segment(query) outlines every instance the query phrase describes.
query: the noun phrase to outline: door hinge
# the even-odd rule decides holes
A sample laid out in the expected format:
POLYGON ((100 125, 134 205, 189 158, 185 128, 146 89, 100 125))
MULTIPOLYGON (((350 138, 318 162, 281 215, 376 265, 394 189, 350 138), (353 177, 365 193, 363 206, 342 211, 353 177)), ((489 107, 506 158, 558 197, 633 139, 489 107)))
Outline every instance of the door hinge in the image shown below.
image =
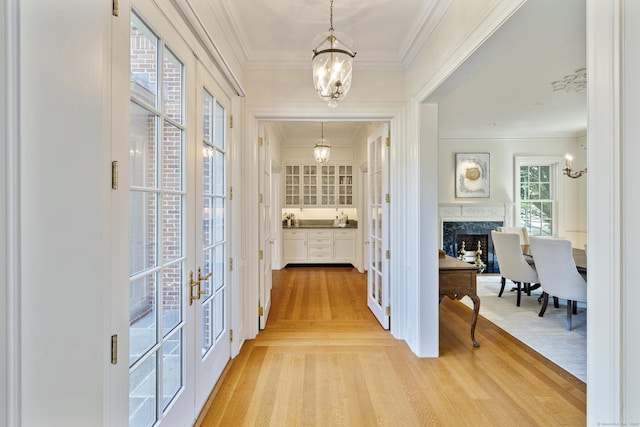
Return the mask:
POLYGON ((386 203, 390 203, 390 195, 388 192, 385 196, 385 199, 386 203))
POLYGON ((119 176, 118 161, 112 161, 112 166, 111 170, 112 174, 111 187, 114 190, 118 190, 119 176))
POLYGON ((258 199, 259 203, 263 203, 264 199, 263 194, 259 194, 258 199))
POLYGON ((112 15, 117 17, 118 15, 119 17, 119 0, 112 0, 112 15))
POLYGON ((230 115, 229 120, 229 127, 232 128, 233 128, 233 115, 230 115))
POLYGON ((390 250, 386 250, 385 255, 386 259, 390 259, 391 255, 390 250))
POLYGON ((385 145, 388 147, 390 147, 390 139, 388 136, 385 140, 385 145))
POLYGON ((229 270, 232 271, 233 271, 233 258, 230 258, 229 263, 229 270))
POLYGON ((115 365, 118 361, 117 350, 118 352, 118 336, 116 335, 112 335, 111 338, 111 364, 115 365))
POLYGON ((262 147, 264 142, 263 143, 263 139, 262 137, 258 137, 258 146, 261 147, 262 147))
POLYGON ((229 199, 232 200, 233 198, 233 187, 229 187, 229 199))
POLYGON ((385 310, 386 314, 386 316, 390 316, 391 313, 390 306, 386 306, 385 310))
POLYGON ((231 329, 229 330, 229 334, 230 342, 234 341, 233 340, 233 329, 231 329))
POLYGON ((264 314, 264 308, 261 306, 258 307, 258 312, 259 316, 263 316, 264 314))
POLYGON ((263 250, 259 250, 259 260, 263 260, 264 258, 264 252, 263 250))

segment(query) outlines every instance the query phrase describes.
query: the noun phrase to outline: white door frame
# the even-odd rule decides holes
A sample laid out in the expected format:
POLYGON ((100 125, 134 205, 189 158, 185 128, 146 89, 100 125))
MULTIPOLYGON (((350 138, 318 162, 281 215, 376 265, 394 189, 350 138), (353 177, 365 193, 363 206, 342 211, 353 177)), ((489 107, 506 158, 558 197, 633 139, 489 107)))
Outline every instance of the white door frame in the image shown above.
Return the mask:
POLYGON ((0 9, 0 95, 0 128, 2 132, 0 147, 0 164, 5 173, 0 174, 0 241, 4 243, 0 248, 0 309, 3 314, 0 318, 0 383, 6 384, 0 391, 0 415, 0 427, 6 427, 21 424, 20 410, 21 406, 20 391, 21 352, 20 347, 20 303, 20 204, 20 179, 19 128, 20 124, 19 91, 20 62, 19 57, 19 25, 18 0, 6 0, 5 6, 0 9))
MULTIPOLYGON (((376 106, 340 105, 339 109, 328 111, 325 105, 319 103, 305 106, 287 106, 279 108, 246 106, 245 115, 245 136, 248 141, 257 141, 259 125, 264 121, 320 120, 329 121, 379 121, 388 122, 392 134, 398 137, 393 139, 398 142, 392 146, 390 152, 390 169, 399 171, 403 168, 396 163, 404 156, 405 113, 404 105, 393 104, 376 106)), ((259 331, 258 318, 250 307, 258 307, 258 241, 253 236, 258 236, 258 213, 256 209, 247 213, 243 220, 247 227, 246 234, 247 256, 246 263, 247 267, 246 276, 247 292, 244 306, 246 333, 242 338, 253 339, 259 331)), ((404 251, 396 239, 392 244, 391 252, 399 254, 390 260, 390 275, 396 280, 402 281, 405 269, 400 266, 404 251)), ((252 149, 245 153, 243 166, 248 176, 258 170, 258 144, 251 144, 252 149)), ((258 197, 259 191, 257 179, 247 183, 244 202, 246 206, 251 206, 258 197)), ((390 183, 391 192, 398 195, 399 201, 404 197, 403 184, 404 177, 400 175, 391 176, 390 183)), ((407 333, 404 322, 394 322, 390 332, 397 338, 403 338, 407 333)), ((401 307, 405 305, 402 294, 394 288, 391 298, 401 307)), ((392 236, 398 233, 397 223, 393 223, 390 230, 392 236)), ((395 218, 395 211, 390 213, 395 218)))

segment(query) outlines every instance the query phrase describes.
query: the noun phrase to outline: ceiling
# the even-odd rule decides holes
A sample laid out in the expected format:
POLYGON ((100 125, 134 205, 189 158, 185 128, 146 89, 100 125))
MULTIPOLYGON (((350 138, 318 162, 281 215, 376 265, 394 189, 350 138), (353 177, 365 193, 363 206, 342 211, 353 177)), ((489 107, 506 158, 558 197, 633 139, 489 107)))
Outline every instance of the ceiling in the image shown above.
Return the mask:
MULTIPOLYGON (((586 93, 553 91, 551 83, 586 66, 586 25, 585 0, 529 0, 429 97, 428 102, 439 102, 439 130, 441 138, 512 138, 567 137, 580 135, 586 131, 586 93)), ((242 47, 238 55, 244 67, 278 66, 310 70, 311 44, 314 37, 329 28, 329 1, 305 0, 206 0, 213 10, 223 10, 228 19, 226 31, 242 47)), ((334 0, 334 28, 354 39, 354 48, 358 53, 354 61, 354 80, 358 69, 405 69, 451 0, 334 0)), ((301 122, 280 123, 287 136, 293 138, 319 133, 317 123, 301 122)), ((342 122, 335 130, 353 136, 358 131, 342 122)), ((325 127, 325 135, 329 138, 332 131, 325 127)))

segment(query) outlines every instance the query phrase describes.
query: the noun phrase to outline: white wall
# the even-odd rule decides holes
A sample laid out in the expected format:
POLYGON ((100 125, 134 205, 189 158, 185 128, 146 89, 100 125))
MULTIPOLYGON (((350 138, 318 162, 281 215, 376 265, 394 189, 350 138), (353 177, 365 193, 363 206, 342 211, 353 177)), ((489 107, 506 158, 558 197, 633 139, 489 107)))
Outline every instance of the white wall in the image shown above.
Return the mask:
MULTIPOLYGON (((621 354, 623 374, 622 381, 622 420, 627 424, 640 422, 640 378, 640 367, 637 362, 640 356, 640 335, 637 328, 640 323, 640 311, 637 307, 637 303, 640 299, 640 289, 636 265, 637 242, 640 237, 640 223, 637 218, 640 207, 637 185, 637 160, 640 156, 640 125, 637 120, 640 115, 640 85, 637 78, 640 72, 640 53, 637 47, 640 43, 640 3, 633 0, 624 0, 622 20, 624 25, 622 48, 623 65, 621 86, 622 90, 622 137, 623 143, 621 151, 622 193, 623 206, 621 235, 622 239, 622 253, 623 257, 621 279, 623 286, 621 294, 622 301, 621 306, 622 323, 621 327, 622 343, 621 354)), ((596 396, 590 397, 589 404, 594 403, 596 396)), ((615 318, 619 313, 613 312, 610 317, 615 318)))
POLYGON ((21 73, 21 165, 22 261, 21 304, 22 334, 21 409, 23 426, 51 426, 102 425, 104 413, 105 374, 108 348, 104 338, 105 316, 104 294, 107 263, 106 227, 107 161, 103 157, 105 122, 105 84, 107 80, 105 60, 109 45, 110 3, 66 0, 55 2, 20 1, 21 73))
MULTIPOLYGON (((315 105, 322 104, 313 87, 311 68, 302 70, 245 70, 244 75, 245 79, 243 83, 247 93, 246 100, 247 106, 262 105, 268 105, 276 110, 280 107, 288 105, 311 104, 315 105)), ((354 66, 352 87, 344 102, 330 112, 336 114, 346 110, 343 106, 361 103, 375 103, 379 104, 392 103, 406 103, 404 88, 405 84, 404 72, 359 70, 356 62, 354 66)))
POLYGON ((8 280, 6 250, 8 224, 6 216, 7 185, 8 172, 4 172, 9 170, 6 158, 6 150, 9 145, 9 141, 6 129, 6 112, 10 107, 5 93, 7 61, 5 51, 5 43, 8 37, 8 24, 4 4, 0 9, 0 128, 1 132, 0 139, 0 162, 3 172, 0 177, 0 243, 0 272, 0 308, 0 353, 0 415, 0 427, 6 427, 9 421, 7 398, 10 385, 7 377, 8 369, 8 330, 9 318, 7 302, 8 280))

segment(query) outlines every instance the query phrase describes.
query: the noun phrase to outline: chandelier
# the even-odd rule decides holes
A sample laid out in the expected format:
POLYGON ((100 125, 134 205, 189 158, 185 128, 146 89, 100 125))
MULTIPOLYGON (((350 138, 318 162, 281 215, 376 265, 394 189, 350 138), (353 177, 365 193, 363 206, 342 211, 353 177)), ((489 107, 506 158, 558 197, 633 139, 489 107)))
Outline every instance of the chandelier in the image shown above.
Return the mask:
POLYGON ((321 122, 321 138, 317 140, 316 144, 314 148, 314 155, 315 161, 319 164, 323 164, 328 162, 329 160, 331 147, 327 140, 324 138, 323 127, 323 122, 321 122))
POLYGON ((573 159, 573 157, 570 153, 565 156, 565 167, 563 171, 566 176, 570 178, 578 178, 582 176, 587 172, 587 168, 582 169, 578 170, 575 170, 571 168, 573 159))
POLYGON ((313 42, 313 51, 312 66, 314 86, 316 91, 321 98, 326 101, 329 107, 335 107, 337 103, 345 98, 350 89, 351 83, 353 59, 357 53, 351 49, 351 40, 343 34, 334 31, 333 24, 333 0, 330 1, 330 26, 329 31, 318 35, 313 42))

